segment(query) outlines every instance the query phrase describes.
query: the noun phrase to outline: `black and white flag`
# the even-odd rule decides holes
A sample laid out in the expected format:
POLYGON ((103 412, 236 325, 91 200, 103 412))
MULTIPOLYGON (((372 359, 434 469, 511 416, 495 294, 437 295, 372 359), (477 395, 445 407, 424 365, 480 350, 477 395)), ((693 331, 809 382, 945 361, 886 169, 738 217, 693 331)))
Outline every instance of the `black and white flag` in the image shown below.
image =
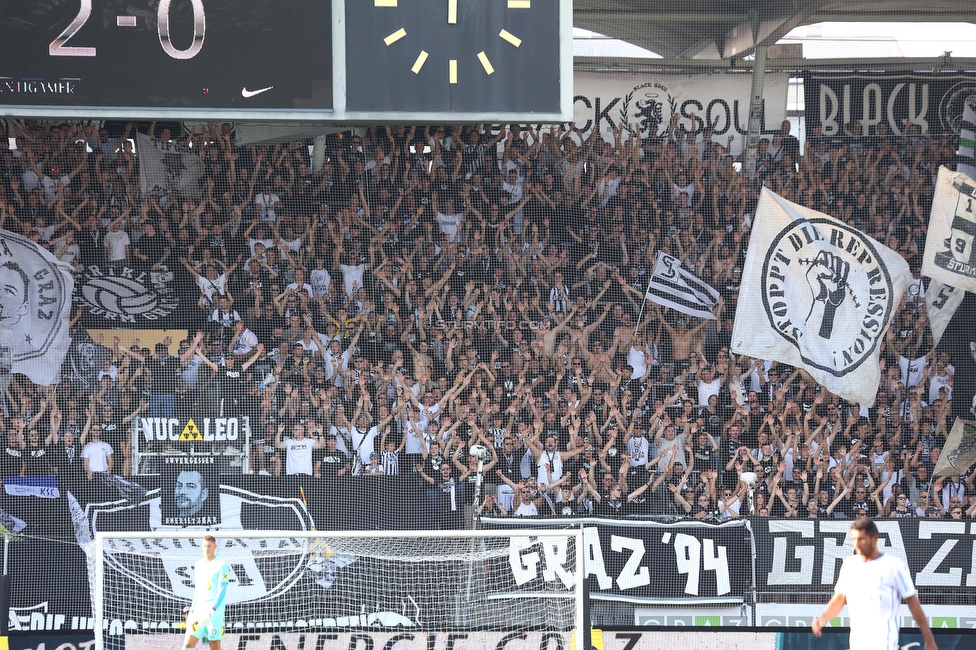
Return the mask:
POLYGON ((960 125, 960 138, 957 153, 957 171, 965 174, 971 179, 976 180, 976 112, 970 102, 966 101, 964 105, 962 121, 960 125))
POLYGON ((98 378, 99 372, 103 369, 105 361, 112 357, 112 352, 109 348, 95 341, 85 329, 79 326, 71 331, 71 344, 61 371, 62 381, 69 383, 74 388, 94 393, 98 378))
POLYGON ((938 344, 956 310, 961 303, 966 291, 976 291, 976 184, 963 172, 952 172, 943 166, 939 170, 931 211, 921 273, 931 278, 929 289, 926 293, 926 305, 934 340, 938 344))
POLYGON ((958 475, 965 475, 976 462, 976 422, 965 420, 957 418, 947 438, 938 461, 933 471, 933 477, 958 475))
POLYGON ((976 183, 963 173, 950 171, 944 167, 940 167, 933 199, 922 265, 922 273, 947 285, 969 291, 976 291, 976 183))
POLYGON ((899 254, 837 219, 791 202, 764 188, 758 206, 745 266, 732 339, 733 352, 804 368, 814 379, 836 395, 871 407, 874 403, 880 379, 879 355, 886 331, 912 276, 908 264, 899 254))
POLYGON ((197 153, 171 142, 166 142, 141 134, 137 134, 137 141, 140 175, 141 192, 143 196, 161 194, 196 198, 200 196, 201 188, 200 182, 205 172, 204 162, 197 153))
POLYGON ((658 250, 657 259, 653 274, 649 281, 646 298, 651 301, 691 316, 708 319, 716 319, 712 312, 719 299, 720 295, 718 291, 681 266, 681 260, 658 250))

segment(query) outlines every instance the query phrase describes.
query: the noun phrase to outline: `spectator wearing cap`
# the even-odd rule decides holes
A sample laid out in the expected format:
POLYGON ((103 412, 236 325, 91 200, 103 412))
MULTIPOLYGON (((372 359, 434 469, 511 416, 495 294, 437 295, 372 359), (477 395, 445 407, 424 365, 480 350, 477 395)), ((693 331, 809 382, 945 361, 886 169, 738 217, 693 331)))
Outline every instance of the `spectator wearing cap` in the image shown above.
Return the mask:
POLYGON ((243 323, 245 322, 239 320, 232 325, 230 336, 230 340, 228 346, 228 352, 239 357, 245 357, 253 354, 257 346, 260 345, 258 336, 243 323))
POLYGON ((655 302, 654 309, 658 320, 671 337, 671 357, 676 362, 689 360, 693 362, 697 360, 693 358, 693 344, 697 336, 708 325, 708 319, 696 324, 691 323, 691 317, 684 314, 679 314, 673 327, 659 306, 655 302))
POLYGON ((888 517, 897 518, 913 518, 917 517, 916 507, 908 499, 908 494, 902 491, 898 491, 889 501, 886 507, 888 517))
POLYGON ((497 501, 507 511, 511 509, 518 486, 518 482, 524 478, 521 473, 521 460, 528 453, 522 444, 522 440, 509 433, 504 436, 501 449, 494 452, 498 462, 495 472, 499 479, 497 490, 497 501))
POLYGON ((631 423, 627 430, 624 440, 625 445, 630 457, 630 467, 639 476, 648 472, 650 460, 653 450, 651 443, 648 438, 646 427, 635 418, 631 423))
POLYGON ((746 496, 746 485, 740 481, 735 487, 723 486, 716 508, 719 513, 719 520, 728 520, 740 516, 741 512, 742 504, 746 496))
POLYGON ((219 392, 217 394, 219 400, 218 413, 222 415, 238 412, 245 390, 245 383, 248 369, 264 356, 264 350, 262 345, 258 344, 255 353, 238 365, 236 356, 232 355, 225 356, 220 363, 213 362, 206 356, 202 356, 201 360, 215 373, 219 392))
POLYGON ((362 468, 361 476, 368 477, 379 477, 386 476, 382 462, 383 454, 378 451, 370 452, 369 459, 369 463, 362 468))
POLYGON ((349 457, 342 451, 338 450, 338 436, 331 434, 320 437, 316 444, 324 442, 324 451, 319 459, 314 460, 314 478, 335 479, 351 474, 352 469, 349 457))
POLYGON ((277 425, 276 419, 271 417, 261 426, 255 426, 251 441, 253 447, 250 470, 258 475, 267 476, 273 473, 276 477, 281 475, 281 459, 277 453, 278 449, 275 445, 277 425))

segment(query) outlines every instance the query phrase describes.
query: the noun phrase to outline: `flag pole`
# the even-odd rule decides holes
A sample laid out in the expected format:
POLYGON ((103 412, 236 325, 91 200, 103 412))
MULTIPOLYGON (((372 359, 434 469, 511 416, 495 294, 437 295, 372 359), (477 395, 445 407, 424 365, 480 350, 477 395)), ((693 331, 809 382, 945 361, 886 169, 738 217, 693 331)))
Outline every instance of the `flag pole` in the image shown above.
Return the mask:
MULTIPOLYGON (((651 279, 653 278, 653 272, 650 272, 647 282, 648 287, 645 287, 643 298, 636 321, 634 333, 636 335, 639 331, 645 306, 647 301, 648 291, 651 279)), ((654 259, 656 264, 658 255, 656 253, 654 259)))
POLYGON ((635 326, 634 334, 636 335, 640 329, 642 317, 647 300, 647 294, 645 290, 644 296, 638 315, 635 326))

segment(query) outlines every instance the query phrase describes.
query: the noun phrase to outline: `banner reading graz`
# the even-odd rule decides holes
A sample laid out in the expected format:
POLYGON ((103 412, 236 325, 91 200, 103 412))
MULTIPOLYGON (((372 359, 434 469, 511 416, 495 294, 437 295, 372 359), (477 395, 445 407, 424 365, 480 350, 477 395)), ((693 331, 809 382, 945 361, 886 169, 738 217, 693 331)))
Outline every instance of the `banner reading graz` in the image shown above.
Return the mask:
POLYGON ((976 77, 960 75, 922 74, 852 74, 808 73, 804 80, 805 119, 807 138, 815 133, 815 127, 822 126, 824 136, 841 138, 845 136, 867 137, 877 135, 877 126, 883 123, 894 136, 901 136, 908 120, 920 126, 923 131, 933 135, 958 134, 964 106, 968 97, 976 94, 976 77))
MULTIPOLYGON (((660 523, 644 521, 593 519, 532 520, 517 518, 503 519, 482 519, 483 526, 490 529, 522 529, 584 526, 584 559, 591 598, 639 603, 671 603, 676 604, 728 602, 741 603, 753 582, 752 541, 748 522, 742 520, 715 525, 696 522, 660 523)), ((534 579, 550 559, 513 554, 510 558, 510 567, 516 582, 534 579)))
MULTIPOLYGON (((759 590, 798 586, 819 587, 826 591, 832 591, 844 558, 854 553, 849 536, 850 520, 782 520, 758 519, 752 522, 756 541, 759 590)), ((893 554, 907 563, 917 588, 976 588, 976 568, 973 561, 976 532, 966 521, 954 521, 921 519, 879 520, 875 521, 879 529, 881 551, 893 554)))

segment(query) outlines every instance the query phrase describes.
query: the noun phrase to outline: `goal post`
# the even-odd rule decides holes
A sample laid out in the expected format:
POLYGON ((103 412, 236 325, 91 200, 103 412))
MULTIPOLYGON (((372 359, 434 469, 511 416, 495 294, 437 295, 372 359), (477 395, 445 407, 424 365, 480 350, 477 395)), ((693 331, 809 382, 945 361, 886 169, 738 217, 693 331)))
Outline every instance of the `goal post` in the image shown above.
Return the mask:
POLYGON ((533 647, 584 650, 584 550, 581 529, 498 531, 209 531, 99 532, 87 548, 96 650, 182 647, 184 609, 192 602, 194 565, 203 556, 202 536, 213 535, 217 541, 217 555, 231 566, 224 632, 234 648, 239 635, 305 635, 304 646, 310 648, 308 634, 372 635, 380 648, 396 633, 419 635, 441 648, 430 636, 463 634, 472 643, 494 647, 506 638, 525 638, 533 647))

